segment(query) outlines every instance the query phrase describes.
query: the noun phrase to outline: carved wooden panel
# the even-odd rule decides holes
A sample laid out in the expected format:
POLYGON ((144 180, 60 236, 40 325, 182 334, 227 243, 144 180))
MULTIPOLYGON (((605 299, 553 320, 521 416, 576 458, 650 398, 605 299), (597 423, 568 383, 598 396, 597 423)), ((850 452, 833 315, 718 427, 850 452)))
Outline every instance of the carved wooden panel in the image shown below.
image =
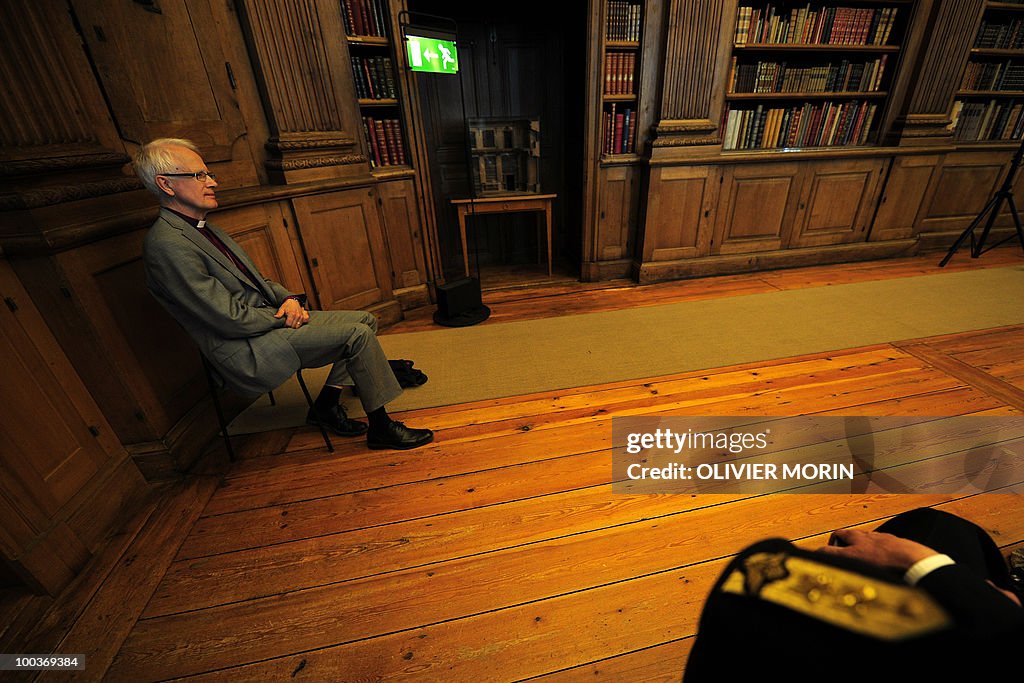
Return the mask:
POLYGON ((948 114, 955 91, 959 88, 960 80, 969 50, 975 41, 979 16, 983 4, 982 0, 945 0, 938 4, 936 20, 932 29, 927 37, 926 50, 920 69, 916 74, 909 110, 910 114, 948 114))
POLYGON ((884 164, 883 160, 865 159, 815 162, 807 166, 804 171, 808 175, 794 224, 793 233, 788 246, 795 247, 822 246, 864 241, 868 225, 874 211, 884 164))
POLYGON ((667 36, 663 69, 662 95, 659 122, 657 128, 658 137, 654 143, 656 147, 703 144, 714 144, 720 142, 717 130, 724 90, 722 80, 728 57, 731 33, 736 14, 735 3, 712 0, 673 0, 667 10, 667 36))
POLYGON ((426 282, 426 268, 419 215, 416 204, 415 190, 412 180, 407 179, 398 181, 382 182, 377 186, 381 202, 387 248, 391 266, 392 286, 397 289, 415 286, 426 282))
POLYGON ((0 2, 0 63, 3 71, 4 95, 0 99, 0 158, 4 161, 36 159, 36 165, 19 164, 18 169, 30 172, 53 168, 57 169, 123 161, 123 151, 88 63, 65 3, 59 0, 40 0, 36 2, 0 2))
POLYGON ((122 137, 132 143, 141 144, 156 137, 184 137, 195 141, 208 164, 234 161, 229 172, 222 172, 223 188, 256 184, 258 180, 246 144, 237 144, 245 132, 245 126, 232 92, 228 61, 221 46, 226 37, 219 32, 210 4, 213 0, 184 0, 158 3, 156 12, 142 3, 71 0, 122 137))
POLYGON ((730 167, 725 171, 717 211, 717 222, 711 252, 715 254, 731 254, 780 249, 787 242, 800 190, 798 179, 799 165, 791 163, 772 163, 730 167))
POLYGON ((327 194, 293 199, 293 205, 322 309, 360 309, 382 301, 391 295, 390 275, 374 191, 360 188, 327 194))
POLYGON ((335 176, 330 167, 366 164, 367 160, 360 150, 355 131, 360 127, 339 2, 326 0, 247 0, 241 3, 241 18, 259 82, 272 137, 268 144, 273 156, 266 163, 277 179, 286 181, 335 176))
POLYGON ((703 166, 657 167, 652 170, 651 175, 644 242, 644 261, 661 261, 702 256, 708 253, 713 214, 718 195, 720 173, 715 167, 703 166))

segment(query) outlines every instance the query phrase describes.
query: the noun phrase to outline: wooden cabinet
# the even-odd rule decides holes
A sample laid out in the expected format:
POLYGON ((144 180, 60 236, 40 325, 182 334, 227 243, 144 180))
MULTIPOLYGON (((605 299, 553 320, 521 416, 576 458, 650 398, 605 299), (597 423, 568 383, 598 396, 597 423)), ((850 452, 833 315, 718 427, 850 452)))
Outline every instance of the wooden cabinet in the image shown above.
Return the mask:
POLYGON ((0 261, 0 344, 0 385, 4 386, 5 401, 0 416, 0 531, 0 549, 6 562, 32 588, 54 594, 66 585, 88 560, 110 528, 96 528, 96 524, 115 520, 126 497, 141 495, 145 487, 137 471, 132 470, 124 449, 6 261, 0 261), (96 499, 86 518, 75 514, 84 498, 96 499), (110 485, 112 472, 127 463, 129 474, 110 485))
POLYGON ((875 209, 884 171, 885 161, 877 159, 822 161, 808 164, 804 171, 805 177, 791 236, 787 247, 807 247, 843 244, 864 241, 875 209))
POLYGON ((1005 178, 1010 154, 994 154, 982 152, 967 152, 947 155, 936 172, 924 201, 924 209, 920 221, 919 233, 947 233, 964 229, 984 207, 1005 178))
POLYGON ((600 280, 626 276, 631 272, 636 243, 640 169, 632 165, 607 165, 600 169, 598 184, 600 191, 596 229, 592 235, 584 265, 584 280, 600 280))
POLYGON ((794 219, 800 194, 800 165, 793 163, 758 163, 756 164, 729 166, 724 169, 717 213, 717 222, 711 246, 711 254, 730 254, 777 250, 786 244, 794 219))
POLYGON ((362 187, 323 194, 296 198, 292 201, 321 309, 364 309, 393 303, 390 267, 376 201, 377 189, 362 187))
POLYGON ((926 193, 940 159, 937 154, 900 157, 893 160, 869 237, 870 241, 877 242, 896 239, 907 239, 913 237, 919 216, 922 210, 926 193))
POLYGON ((377 188, 387 250, 390 261, 391 287, 404 310, 430 303, 426 286, 428 278, 422 230, 414 182, 410 177, 379 182, 377 188))
POLYGON ((651 170, 650 188, 647 199, 646 230, 643 249, 643 262, 664 261, 705 256, 709 253, 715 209, 721 184, 721 170, 712 166, 684 166, 680 167, 656 167, 651 170))

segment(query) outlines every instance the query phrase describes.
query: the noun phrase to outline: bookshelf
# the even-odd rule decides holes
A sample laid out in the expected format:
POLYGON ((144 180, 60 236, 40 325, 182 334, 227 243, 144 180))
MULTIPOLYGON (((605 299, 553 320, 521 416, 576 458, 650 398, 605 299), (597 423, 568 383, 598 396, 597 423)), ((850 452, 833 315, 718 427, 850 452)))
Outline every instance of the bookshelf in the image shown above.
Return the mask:
POLYGON ((985 2, 978 28, 963 76, 953 105, 951 126, 957 143, 996 142, 1020 139, 1024 128, 1024 0, 1013 2, 985 2))
POLYGON ((372 169, 376 171, 409 165, 409 153, 402 121, 400 90, 398 75, 399 62, 396 58, 393 49, 388 0, 342 0, 341 5, 344 25, 351 61, 354 83, 367 150, 372 169))
POLYGON ((642 20, 642 0, 607 0, 605 10, 602 79, 601 157, 636 155, 636 127, 638 109, 640 77, 640 55, 642 20))
POLYGON ((898 63, 902 44, 913 7, 913 1, 863 2, 741 2, 737 10, 732 54, 727 79, 722 125, 724 151, 754 151, 817 148, 847 148, 876 144, 898 63))

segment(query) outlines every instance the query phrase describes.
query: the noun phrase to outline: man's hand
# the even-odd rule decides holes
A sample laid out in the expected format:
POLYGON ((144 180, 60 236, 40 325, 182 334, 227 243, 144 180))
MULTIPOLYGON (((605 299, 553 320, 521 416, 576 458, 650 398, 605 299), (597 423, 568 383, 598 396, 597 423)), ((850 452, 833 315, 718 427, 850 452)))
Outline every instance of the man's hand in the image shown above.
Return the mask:
POLYGON ((309 322, 309 312, 295 299, 287 299, 280 307, 274 317, 279 318, 284 317, 286 326, 290 328, 297 329, 309 322))
POLYGON ((904 572, 921 559, 938 554, 935 550, 916 542, 883 532, 870 532, 854 529, 841 529, 833 532, 830 545, 819 549, 819 552, 853 558, 887 568, 895 569, 904 572))

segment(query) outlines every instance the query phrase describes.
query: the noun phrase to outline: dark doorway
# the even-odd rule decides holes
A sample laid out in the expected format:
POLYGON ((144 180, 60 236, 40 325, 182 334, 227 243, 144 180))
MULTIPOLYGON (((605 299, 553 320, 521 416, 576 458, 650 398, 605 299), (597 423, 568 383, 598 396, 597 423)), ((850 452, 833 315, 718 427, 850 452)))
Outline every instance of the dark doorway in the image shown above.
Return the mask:
MULTIPOLYGON (((459 58, 467 119, 537 119, 540 127, 540 193, 555 193, 553 228, 554 280, 578 279, 582 247, 583 128, 586 68, 587 3, 583 0, 560 3, 529 1, 515 3, 457 2, 430 0, 409 0, 412 23, 420 12, 447 17, 457 21, 459 58)), ((467 147, 469 138, 463 113, 459 79, 448 76, 423 74, 416 76, 427 146, 441 252, 447 278, 459 277, 464 271, 457 216, 450 200, 470 197, 467 147)), ((513 213, 473 217, 468 239, 471 270, 479 269, 483 289, 549 281, 546 263, 538 263, 538 254, 543 252, 537 214, 513 213)))

